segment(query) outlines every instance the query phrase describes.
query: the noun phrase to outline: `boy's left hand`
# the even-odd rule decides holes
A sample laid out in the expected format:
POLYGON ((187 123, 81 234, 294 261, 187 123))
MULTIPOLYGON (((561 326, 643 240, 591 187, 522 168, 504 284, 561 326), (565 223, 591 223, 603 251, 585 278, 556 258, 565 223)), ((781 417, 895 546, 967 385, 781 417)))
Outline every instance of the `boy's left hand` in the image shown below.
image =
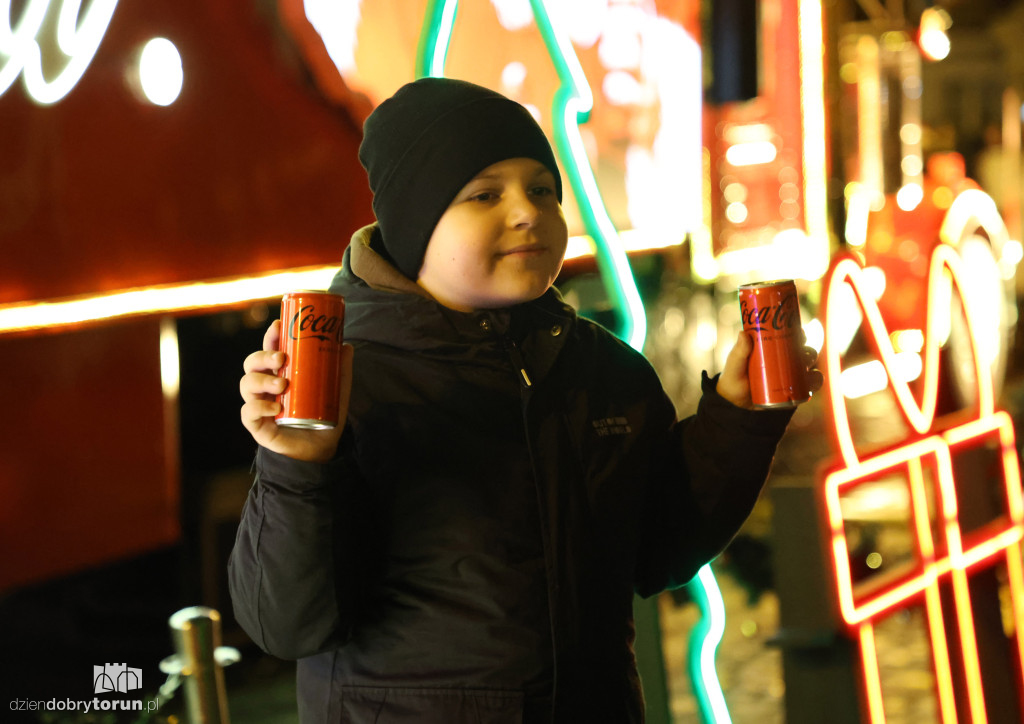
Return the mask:
MULTIPOLYGON (((733 347, 729 352, 716 388, 720 396, 737 406, 749 409, 753 409, 748 377, 748 368, 749 358, 753 348, 753 342, 748 332, 741 330, 733 347)), ((803 350, 807 371, 809 388, 812 392, 820 389, 823 383, 822 373, 814 367, 818 354, 813 348, 805 346, 803 350)))

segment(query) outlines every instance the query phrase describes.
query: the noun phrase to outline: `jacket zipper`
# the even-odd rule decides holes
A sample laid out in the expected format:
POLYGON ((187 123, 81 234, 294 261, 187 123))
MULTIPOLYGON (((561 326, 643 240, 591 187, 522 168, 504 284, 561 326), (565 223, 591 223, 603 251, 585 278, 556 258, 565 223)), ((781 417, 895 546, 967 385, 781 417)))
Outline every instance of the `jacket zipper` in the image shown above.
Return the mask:
MULTIPOLYGON (((558 585, 553 579, 549 547, 550 534, 545 531, 547 527, 543 518, 544 504, 541 498, 541 489, 536 483, 538 512, 541 517, 540 523, 545 572, 548 591, 548 618, 551 631, 552 660, 551 721, 554 722, 554 706, 558 699, 559 681, 559 669, 557 637, 555 627, 556 616, 552 601, 558 590, 558 585)), ((525 391, 531 390, 533 383, 526 369, 521 349, 507 332, 500 334, 500 340, 514 367, 518 372, 521 388, 525 391)), ((523 395, 523 422, 526 433, 531 468, 536 476, 536 467, 526 414, 528 395, 523 395)))
POLYGON ((532 382, 525 367, 521 353, 517 344, 510 338, 504 335, 503 340, 506 350, 510 356, 514 366, 518 369, 521 384, 526 389, 532 388, 532 382))

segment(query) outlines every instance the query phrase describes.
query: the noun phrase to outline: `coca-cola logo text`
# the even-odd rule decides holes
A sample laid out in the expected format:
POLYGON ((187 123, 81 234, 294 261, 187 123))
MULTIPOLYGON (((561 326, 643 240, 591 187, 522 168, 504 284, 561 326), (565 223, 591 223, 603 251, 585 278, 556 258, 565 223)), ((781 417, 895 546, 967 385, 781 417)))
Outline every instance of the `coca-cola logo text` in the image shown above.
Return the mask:
POLYGON ((80 1, 61 0, 59 11, 50 0, 26 0, 13 6, 22 9, 16 22, 12 22, 11 2, 6 3, 8 9, 0 14, 0 97, 4 94, 20 74, 30 96, 41 105, 58 102, 76 85, 93 59, 112 19, 118 0, 93 0, 84 12, 80 1), (57 72, 44 73, 44 59, 49 70, 57 72))
POLYGON ((800 318, 796 295, 790 294, 783 298, 779 304, 764 306, 749 303, 747 299, 741 300, 741 313, 744 329, 755 329, 759 331, 769 329, 780 330, 794 328, 800 326, 800 318))
POLYGON ((341 317, 318 314, 314 305, 310 304, 303 307, 293 315, 289 325, 289 335, 291 339, 298 340, 312 337, 325 341, 334 341, 342 343, 343 321, 341 317))

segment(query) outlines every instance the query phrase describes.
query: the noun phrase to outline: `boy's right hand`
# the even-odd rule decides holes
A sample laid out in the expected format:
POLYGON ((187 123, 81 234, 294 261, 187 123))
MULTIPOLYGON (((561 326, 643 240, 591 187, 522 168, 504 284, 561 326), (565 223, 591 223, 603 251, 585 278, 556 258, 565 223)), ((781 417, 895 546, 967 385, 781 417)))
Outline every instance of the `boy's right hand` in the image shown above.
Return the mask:
POLYGON ((285 389, 287 381, 276 374, 285 361, 285 353, 278 351, 280 335, 280 320, 275 320, 265 334, 262 350, 249 355, 244 362, 245 373, 240 382, 240 390, 244 403, 241 409, 241 420, 257 443, 268 449, 295 459, 316 462, 327 462, 334 456, 343 431, 347 415, 352 376, 353 349, 351 345, 343 344, 341 359, 341 388, 339 404, 339 424, 333 429, 319 430, 279 427, 274 418, 282 408, 278 397, 285 389))

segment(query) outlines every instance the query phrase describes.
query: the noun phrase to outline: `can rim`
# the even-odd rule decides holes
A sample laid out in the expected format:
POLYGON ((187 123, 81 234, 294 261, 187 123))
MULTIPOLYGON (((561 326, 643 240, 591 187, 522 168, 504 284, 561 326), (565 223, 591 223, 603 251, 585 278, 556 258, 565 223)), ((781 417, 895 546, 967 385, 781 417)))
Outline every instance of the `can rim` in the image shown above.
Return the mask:
POLYGON ((322 430, 335 428, 338 424, 329 420, 314 418, 281 417, 275 419, 275 423, 280 426, 287 427, 295 427, 305 429, 322 430))
POLYGON ((795 285, 795 281, 792 279, 780 279, 776 280, 759 282, 753 282, 739 285, 738 290, 761 288, 784 285, 791 284, 795 285))
POLYGON ((287 295, 304 294, 318 294, 340 297, 344 296, 341 294, 327 290, 319 289, 321 290, 311 289, 299 289, 286 292, 281 296, 287 295))

